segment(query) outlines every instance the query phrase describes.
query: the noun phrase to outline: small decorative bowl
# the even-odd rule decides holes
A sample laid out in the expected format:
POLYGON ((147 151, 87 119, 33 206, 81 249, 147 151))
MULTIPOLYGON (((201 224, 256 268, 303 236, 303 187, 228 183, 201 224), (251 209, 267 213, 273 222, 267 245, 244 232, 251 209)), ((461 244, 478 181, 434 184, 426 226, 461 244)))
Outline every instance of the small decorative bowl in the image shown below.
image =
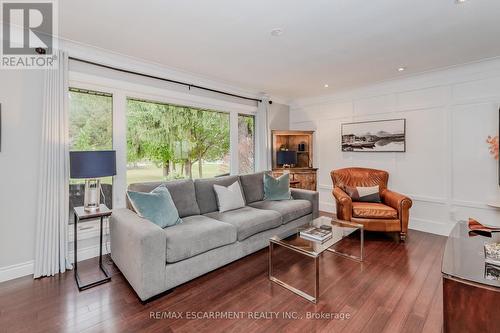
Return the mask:
POLYGON ((500 266, 500 243, 485 243, 484 245, 485 261, 491 264, 500 266))

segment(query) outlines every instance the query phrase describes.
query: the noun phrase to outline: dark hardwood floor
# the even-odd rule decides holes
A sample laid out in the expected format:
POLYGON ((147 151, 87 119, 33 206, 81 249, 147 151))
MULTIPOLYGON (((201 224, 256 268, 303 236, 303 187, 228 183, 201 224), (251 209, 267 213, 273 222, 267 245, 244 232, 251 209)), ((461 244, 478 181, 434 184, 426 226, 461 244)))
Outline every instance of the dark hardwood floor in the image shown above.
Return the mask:
MULTIPOLYGON (((108 267, 113 273, 112 282, 79 293, 71 271, 54 277, 33 280, 30 276, 0 283, 0 332, 261 332, 387 332, 442 332, 442 291, 440 267, 445 238, 412 230, 406 243, 397 243, 389 237, 376 234, 367 235, 365 246, 365 260, 362 264, 325 252, 320 259, 320 301, 315 305, 268 280, 268 251, 265 249, 178 287, 174 291, 143 305, 118 270, 109 262, 108 267), (188 319, 187 316, 208 316, 212 314, 240 315, 240 319, 188 319), (344 312, 350 319, 308 318, 308 313, 318 316, 344 312), (154 316, 174 316, 174 311, 184 318, 150 318, 154 316), (283 319, 286 314, 297 319, 283 319), (256 318, 265 316, 273 318, 256 318)), ((306 286, 312 283, 311 270, 306 269, 309 262, 290 257, 286 261, 295 275, 294 282, 306 286)), ((97 260, 92 259, 79 264, 79 270, 92 272, 97 260)))

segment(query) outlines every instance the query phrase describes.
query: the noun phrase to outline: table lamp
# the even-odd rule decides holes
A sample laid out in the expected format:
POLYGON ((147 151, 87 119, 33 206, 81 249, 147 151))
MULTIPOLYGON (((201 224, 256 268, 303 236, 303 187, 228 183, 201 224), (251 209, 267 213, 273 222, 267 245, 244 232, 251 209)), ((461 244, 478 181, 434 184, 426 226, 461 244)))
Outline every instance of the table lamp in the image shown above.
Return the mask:
POLYGON ((277 164, 279 165, 283 165, 283 168, 289 168, 297 163, 297 153, 298 152, 294 151, 284 150, 286 151, 278 151, 277 154, 277 164))
POLYGON ((74 151, 70 153, 70 178, 75 179, 85 179, 84 206, 85 211, 98 211, 100 204, 101 184, 98 178, 112 176, 116 175, 116 151, 74 151))

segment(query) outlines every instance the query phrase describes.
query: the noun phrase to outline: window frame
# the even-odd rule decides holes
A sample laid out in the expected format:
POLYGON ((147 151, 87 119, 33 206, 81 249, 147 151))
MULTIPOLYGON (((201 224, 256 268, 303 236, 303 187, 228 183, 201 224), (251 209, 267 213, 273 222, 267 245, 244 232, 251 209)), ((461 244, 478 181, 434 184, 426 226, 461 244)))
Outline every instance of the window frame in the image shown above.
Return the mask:
MULTIPOLYGON (((205 96, 195 95, 185 92, 144 84, 125 81, 102 76, 69 70, 69 87, 77 89, 109 93, 113 98, 112 108, 113 130, 112 144, 116 154, 117 174, 113 178, 113 208, 126 208, 127 168, 127 99, 135 99, 211 110, 229 113, 230 125, 230 173, 234 175, 239 173, 238 134, 238 115, 252 115, 256 118, 258 107, 237 103, 205 96)), ((257 155, 259 147, 255 146, 255 154, 257 155)), ((255 120, 255 133, 258 124, 255 120)))

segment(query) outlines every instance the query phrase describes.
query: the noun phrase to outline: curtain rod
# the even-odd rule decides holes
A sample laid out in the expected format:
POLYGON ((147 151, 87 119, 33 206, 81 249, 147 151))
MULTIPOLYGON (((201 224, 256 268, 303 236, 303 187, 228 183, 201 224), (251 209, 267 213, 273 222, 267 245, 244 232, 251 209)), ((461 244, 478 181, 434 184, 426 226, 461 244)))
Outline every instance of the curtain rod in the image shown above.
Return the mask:
MULTIPOLYGON (((147 74, 133 71, 107 65, 87 60, 77 58, 73 57, 69 57, 70 60, 72 60, 97 66, 109 69, 118 71, 129 74, 137 75, 145 77, 163 81, 180 85, 187 86, 189 89, 194 88, 224 95, 242 99, 249 100, 257 102, 262 102, 261 99, 252 98, 239 95, 222 91, 201 86, 180 81, 165 78, 147 74)), ((269 101, 269 104, 272 104, 272 101, 269 101)))

